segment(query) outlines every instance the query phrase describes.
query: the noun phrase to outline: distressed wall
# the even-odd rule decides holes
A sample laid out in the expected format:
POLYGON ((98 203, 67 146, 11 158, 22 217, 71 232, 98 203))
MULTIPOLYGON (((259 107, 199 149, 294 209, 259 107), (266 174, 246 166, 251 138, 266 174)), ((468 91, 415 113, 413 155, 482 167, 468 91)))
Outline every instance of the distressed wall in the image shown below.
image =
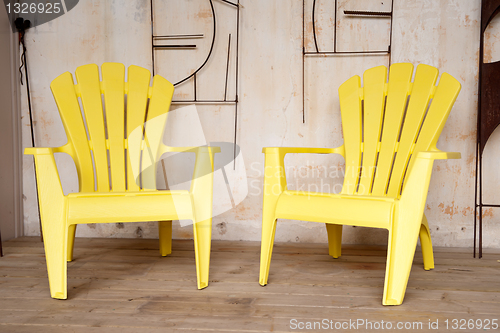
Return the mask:
MULTIPOLYGON (((336 147, 342 143, 342 137, 337 88, 346 79, 371 67, 388 63, 387 56, 308 57, 305 64, 306 122, 302 123, 302 0, 241 0, 240 59, 238 141, 243 153, 248 180, 249 195, 240 205, 214 218, 213 239, 240 240, 260 240, 263 157, 261 147, 268 146, 336 147)), ((424 63, 438 67, 441 72, 448 72, 462 83, 462 89, 437 146, 445 151, 461 151, 462 159, 458 161, 439 161, 435 163, 426 209, 435 246, 472 246, 473 228, 474 180, 480 1, 444 0, 394 0, 394 24, 392 38, 392 62, 424 63)), ((119 62, 151 68, 150 1, 136 0, 123 2, 98 0, 80 2, 76 8, 56 20, 30 30, 27 36, 36 140, 38 146, 59 146, 66 142, 65 134, 49 88, 50 81, 65 71, 73 72, 77 66, 88 63, 119 62)), ((156 7, 158 31, 169 33, 198 33, 201 28, 206 38, 201 42, 199 55, 161 54, 157 59, 157 71, 172 81, 195 68, 211 37, 211 14, 208 0, 176 0, 156 7), (174 24, 157 18, 185 16, 174 24), (178 9, 182 14, 176 16, 172 11, 178 9), (184 61, 191 63, 182 67, 184 61)), ((342 158, 335 156, 290 156, 286 159, 290 187, 315 186, 328 191, 337 191, 342 181, 342 173, 327 175, 323 170, 343 165, 342 158)), ((388 45, 389 31, 388 21, 349 19, 340 15, 337 22, 339 50, 384 48, 388 45)), ((230 106, 198 106, 198 112, 207 141, 233 141, 234 108, 230 106)), ((77 235, 88 237, 157 237, 156 223, 88 225, 79 226, 77 235)), ((278 224, 276 241, 327 242, 325 225, 296 221, 283 221, 278 224)), ((500 141, 500 133, 494 133, 485 149, 485 199, 500 203, 500 195, 496 189, 500 179, 496 167, 500 161, 500 154, 496 146, 500 141)), ((32 157, 24 157, 25 233, 36 236, 39 232, 37 216, 32 157)), ((331 1, 317 0, 317 29, 320 49, 332 47, 333 21, 331 1)), ((345 227, 345 243, 364 243, 381 244, 386 242, 387 231, 345 227)), ((486 210, 484 222, 484 246, 500 248, 500 211, 486 210)), ((67 156, 58 156, 57 160, 65 192, 77 191, 76 168, 67 156)), ((200 78, 204 94, 221 93, 213 86, 221 80, 216 69, 225 66, 213 58, 200 78)), ((390 0, 339 0, 339 10, 348 9, 390 10, 390 0)), ((213 1, 218 14, 218 31, 230 33, 235 20, 227 6, 217 0, 213 1)), ((500 53, 495 43, 500 27, 496 20, 487 32, 487 61, 496 61, 500 53)), ((192 228, 175 223, 174 238, 192 238, 192 228)), ((30 145, 29 123, 26 105, 23 109, 23 144, 30 145)), ((306 47, 312 49, 310 10, 306 10, 306 47)), ((216 37, 215 53, 224 55, 228 40, 216 37)), ((176 97, 188 97, 192 90, 190 82, 177 90, 176 97)))

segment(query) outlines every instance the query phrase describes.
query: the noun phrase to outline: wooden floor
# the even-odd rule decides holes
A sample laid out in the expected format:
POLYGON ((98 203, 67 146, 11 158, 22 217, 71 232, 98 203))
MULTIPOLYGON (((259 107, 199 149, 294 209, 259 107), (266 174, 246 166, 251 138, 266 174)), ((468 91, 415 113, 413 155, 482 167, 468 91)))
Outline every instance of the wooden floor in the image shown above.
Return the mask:
MULTIPOLYGON (((417 252, 403 306, 385 307, 381 305, 385 268, 385 247, 363 246, 344 246, 341 259, 333 259, 327 255, 327 247, 323 244, 279 244, 275 246, 268 287, 258 285, 259 263, 259 243, 213 241, 209 288, 196 290, 193 241, 174 241, 173 254, 164 258, 159 257, 157 241, 138 239, 76 239, 75 260, 68 264, 68 300, 50 299, 43 248, 39 238, 25 237, 4 243, 4 257, 0 259, 0 332, 107 332, 111 333, 146 332, 286 332, 297 331, 340 332, 345 330, 347 324, 360 324, 347 330, 360 332, 379 331, 390 322, 394 331, 398 323, 403 323, 403 332, 429 332, 429 321, 440 326, 432 332, 445 332, 447 319, 449 332, 458 331, 461 320, 475 319, 474 325, 494 319, 500 320, 500 251, 488 251, 481 260, 472 258, 470 249, 436 248, 436 270, 423 271, 421 254, 417 252), (323 329, 305 330, 315 322, 323 323, 323 329), (458 326, 456 330, 452 326, 456 318, 458 326)), ((463 332, 483 331, 464 326, 463 332)))

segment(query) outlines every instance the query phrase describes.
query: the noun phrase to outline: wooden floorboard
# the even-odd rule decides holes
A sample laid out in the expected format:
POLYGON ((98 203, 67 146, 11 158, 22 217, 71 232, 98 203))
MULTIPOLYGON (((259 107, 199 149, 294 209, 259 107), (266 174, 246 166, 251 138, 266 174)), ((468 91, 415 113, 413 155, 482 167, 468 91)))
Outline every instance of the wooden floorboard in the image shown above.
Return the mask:
MULTIPOLYGON (((173 254, 163 258, 158 255, 158 241, 145 239, 76 239, 75 260, 68 264, 68 300, 53 300, 49 294, 43 246, 37 237, 23 237, 3 243, 5 257, 0 258, 0 332, 108 332, 112 333, 145 332, 281 332, 304 331, 310 332, 345 331, 341 329, 299 329, 294 325, 328 321, 329 325, 340 325, 364 320, 373 323, 422 323, 421 327, 401 330, 411 332, 446 331, 445 320, 449 322, 449 331, 454 320, 474 320, 474 325, 494 319, 500 322, 500 250, 486 250, 483 259, 473 259, 470 249, 435 248, 436 268, 431 271, 423 271, 421 255, 417 250, 404 303, 400 306, 388 307, 381 306, 385 269, 385 247, 344 245, 342 258, 337 259, 329 258, 325 244, 275 244, 268 286, 262 287, 258 284, 260 244, 256 242, 213 241, 209 287, 203 290, 196 289, 193 243, 188 240, 173 240, 173 254), (439 321, 439 330, 429 330, 429 322, 439 321)), ((361 325, 354 332, 382 331, 361 325)), ((485 330, 465 326, 464 332, 477 332, 485 330)))

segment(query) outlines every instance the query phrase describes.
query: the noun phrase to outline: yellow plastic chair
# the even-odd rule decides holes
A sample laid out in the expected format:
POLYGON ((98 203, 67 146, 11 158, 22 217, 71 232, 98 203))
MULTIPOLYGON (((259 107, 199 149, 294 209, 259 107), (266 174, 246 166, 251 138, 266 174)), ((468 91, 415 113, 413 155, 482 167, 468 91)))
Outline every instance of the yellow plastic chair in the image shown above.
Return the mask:
POLYGON ((102 82, 99 75, 99 66, 92 64, 78 67, 76 71, 77 85, 68 71, 51 82, 51 89, 57 104, 69 142, 60 148, 27 148, 24 153, 34 155, 38 185, 38 192, 45 251, 51 296, 60 299, 67 299, 67 262, 72 260, 76 224, 122 222, 159 221, 160 252, 163 257, 171 253, 172 220, 185 219, 193 220, 197 283, 199 290, 208 286, 211 239, 211 226, 214 153, 221 151, 218 147, 168 147, 161 142, 174 89, 172 84, 159 75, 155 76, 151 87, 149 70, 136 66, 129 66, 127 82, 125 80, 125 65, 105 62, 102 66, 102 82), (156 165, 162 154, 168 152, 189 152, 197 154, 190 191, 168 191, 156 189, 156 165), (53 153, 67 153, 74 159, 79 180, 79 192, 64 196, 53 153), (83 107, 85 122, 79 105, 79 98, 83 107))
POLYGON ((442 75, 436 88, 438 69, 425 65, 418 65, 412 84, 413 64, 401 63, 391 65, 388 82, 386 66, 380 66, 365 71, 361 88, 360 76, 354 76, 340 86, 339 92, 344 144, 337 148, 264 148, 265 158, 265 170, 260 275, 259 284, 267 285, 277 219, 293 219, 326 223, 330 255, 337 259, 341 254, 342 225, 348 225, 389 229, 389 239, 383 299, 383 305, 399 305, 403 301, 419 234, 421 243, 425 270, 434 269, 434 261, 430 233, 424 210, 434 159, 460 159, 460 153, 442 152, 435 147, 447 118, 460 90, 461 84, 446 72, 442 75), (284 156, 289 153, 340 154, 345 158, 345 176, 341 194, 318 193, 287 190, 284 165, 284 156))

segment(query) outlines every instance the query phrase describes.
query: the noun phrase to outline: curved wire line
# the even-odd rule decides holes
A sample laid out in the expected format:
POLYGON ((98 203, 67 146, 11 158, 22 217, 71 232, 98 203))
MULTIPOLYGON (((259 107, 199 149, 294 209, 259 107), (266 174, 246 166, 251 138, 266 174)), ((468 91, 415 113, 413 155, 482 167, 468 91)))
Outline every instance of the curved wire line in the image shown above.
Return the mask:
POLYGON ((212 14, 213 18, 213 36, 209 53, 207 57, 203 63, 198 69, 188 76, 174 84, 174 86, 176 86, 186 81, 198 73, 206 64, 211 56, 214 47, 216 32, 216 19, 215 12, 212 0, 209 0, 211 7, 212 14))
POLYGON ((316 0, 313 0, 312 16, 312 20, 313 34, 316 51, 316 52, 320 52, 319 51, 317 43, 316 31, 315 22, 315 12, 316 0))
POLYGON ((19 69, 20 77, 20 81, 21 85, 24 85, 23 80, 23 72, 22 70, 25 65, 25 57, 26 49, 24 39, 24 32, 20 32, 20 38, 19 38, 21 46, 23 51, 21 55, 21 61, 19 69))
MULTIPOLYGON (((492 12, 491 16, 486 20, 486 24, 482 33, 484 33, 488 27, 493 18, 500 12, 500 5, 498 5, 496 9, 492 12)), ((482 27, 481 28, 482 30, 482 27)))

